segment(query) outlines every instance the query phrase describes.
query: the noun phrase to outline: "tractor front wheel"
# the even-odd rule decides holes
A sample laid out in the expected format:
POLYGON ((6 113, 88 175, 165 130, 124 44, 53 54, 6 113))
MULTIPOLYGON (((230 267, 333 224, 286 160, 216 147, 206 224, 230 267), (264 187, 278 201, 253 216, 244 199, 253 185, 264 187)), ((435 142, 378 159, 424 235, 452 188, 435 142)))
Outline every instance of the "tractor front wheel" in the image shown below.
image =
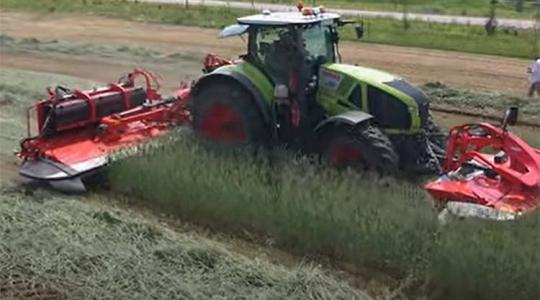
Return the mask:
POLYGON ((198 135, 214 143, 230 146, 260 145, 264 143, 268 142, 268 132, 260 112, 252 100, 250 95, 241 87, 234 83, 224 82, 218 82, 203 88, 193 99, 191 110, 193 118, 193 127, 198 135))
POLYGON ((399 158, 389 138, 378 128, 370 124, 360 124, 355 126, 338 126, 323 132, 320 141, 320 149, 321 158, 332 166, 339 168, 344 168, 349 167, 361 171, 373 171, 383 175, 397 175, 399 172, 399 158))

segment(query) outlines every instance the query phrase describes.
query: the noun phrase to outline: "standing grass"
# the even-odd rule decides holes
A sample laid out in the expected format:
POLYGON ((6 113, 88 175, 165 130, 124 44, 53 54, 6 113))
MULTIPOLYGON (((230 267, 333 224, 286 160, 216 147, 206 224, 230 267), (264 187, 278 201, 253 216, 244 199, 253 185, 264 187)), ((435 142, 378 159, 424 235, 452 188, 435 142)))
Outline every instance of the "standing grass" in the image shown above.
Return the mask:
POLYGON ((540 255, 537 236, 540 226, 538 213, 513 223, 497 223, 474 221, 457 222, 445 227, 440 227, 421 187, 389 179, 379 180, 370 176, 322 170, 315 166, 286 158, 251 158, 245 155, 237 156, 218 155, 197 143, 191 136, 181 135, 179 139, 174 139, 167 145, 143 148, 139 155, 114 163, 110 170, 110 179, 115 190, 164 208, 196 223, 231 232, 254 232, 286 248, 305 255, 322 254, 366 268, 385 272, 399 279, 413 278, 413 291, 435 298, 446 299, 533 299, 540 291, 537 280, 540 275, 540 255), (421 291, 420 286, 429 287, 421 291))
MULTIPOLYGON (((451 24, 438 24, 415 21, 411 21, 409 30, 403 29, 402 21, 390 19, 375 18, 366 20, 367 32, 364 42, 389 44, 394 45, 448 50, 515 57, 529 58, 534 50, 534 30, 524 30, 506 33, 502 31, 493 36, 486 36, 483 27, 451 24)), ((0 4, 0 8, 47 13, 77 13, 124 18, 135 21, 164 23, 180 25, 220 28, 235 23, 238 17, 258 13, 258 11, 200 6, 191 6, 188 10, 182 5, 141 3, 110 1, 56 0, 43 0, 39 1, 25 0, 2 0, 0 4)), ((354 41, 353 27, 349 27, 343 30, 343 38, 354 41)))
MULTIPOLYGON (((446 50, 513 57, 528 58, 534 56, 535 34, 533 30, 522 30, 514 32, 499 31, 493 36, 487 36, 483 27, 457 24, 443 24, 415 21, 411 21, 408 29, 403 29, 403 22, 399 20, 376 18, 369 18, 364 20, 366 25, 366 36, 360 41, 371 43, 376 43, 410 47, 446 50)), ((342 30, 344 38, 350 40, 355 39, 354 28, 350 26, 342 30)))
POLYGON ((110 17, 118 17, 141 22, 153 22, 192 26, 196 26, 212 28, 220 28, 229 25, 239 17, 252 13, 258 13, 258 11, 240 10, 222 7, 191 6, 187 10, 183 4, 168 4, 136 3, 131 1, 107 0, 98 1, 84 0, 42 0, 38 1, 28 0, 2 0, 0 3, 0 8, 16 10, 40 12, 43 13, 80 13, 90 15, 96 15, 110 17))
POLYGON ((476 220, 464 220, 442 228, 439 233, 440 237, 437 248, 437 253, 433 256, 429 271, 437 298, 460 299, 536 299, 540 293, 540 255, 538 249, 540 242, 538 234, 540 229, 540 212, 518 222, 501 223, 491 222, 480 222, 476 220))
MULTIPOLYGON (((484 17, 489 15, 490 5, 490 1, 482 0, 439 0, 437 1, 429 0, 336 0, 304 0, 304 5, 321 5, 332 8, 342 8, 366 10, 394 11, 403 12, 403 3, 407 2, 407 11, 413 13, 441 14, 450 15, 477 16, 484 17)), ((514 1, 502 1, 497 7, 497 16, 511 18, 525 18, 530 19, 534 18, 534 9, 533 0, 525 1, 522 12, 516 11, 514 1)), ((275 3, 295 5, 297 1, 289 0, 255 0, 255 3, 275 3)), ((253 0, 235 0, 238 1, 250 2, 253 0)))

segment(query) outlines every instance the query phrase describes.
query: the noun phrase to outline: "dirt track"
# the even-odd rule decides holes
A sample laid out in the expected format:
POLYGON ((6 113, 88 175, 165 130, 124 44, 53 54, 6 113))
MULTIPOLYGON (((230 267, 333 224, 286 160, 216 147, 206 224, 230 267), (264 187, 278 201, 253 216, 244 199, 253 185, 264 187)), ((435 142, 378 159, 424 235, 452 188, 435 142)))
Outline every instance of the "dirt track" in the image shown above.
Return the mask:
MULTIPOLYGON (((140 46, 168 51, 200 53, 214 52, 230 57, 242 53, 245 44, 236 38, 225 40, 216 39, 218 30, 156 24, 148 24, 108 18, 33 14, 8 12, 2 11, 0 15, 0 32, 15 37, 34 37, 42 39, 57 39, 62 40, 140 46)), ((516 94, 524 94, 527 87, 525 71, 528 63, 526 60, 434 50, 345 42, 340 49, 346 62, 371 66, 399 74, 417 83, 423 83, 429 81, 440 81, 458 87, 492 90, 516 94)), ((0 67, 6 67, 46 71, 54 65, 55 72, 73 75, 81 69, 81 61, 63 61, 59 64, 43 59, 39 61, 31 55, 19 53, 15 54, 2 53, 0 59, 0 67)), ((101 79, 107 72, 91 73, 90 78, 101 79)), ((186 74, 185 70, 179 69, 171 73, 176 74, 175 78, 186 74)), ((114 67, 106 64, 107 70, 114 67)), ((85 66, 93 63, 84 61, 85 66)), ((98 63, 88 70, 97 68, 98 63)))

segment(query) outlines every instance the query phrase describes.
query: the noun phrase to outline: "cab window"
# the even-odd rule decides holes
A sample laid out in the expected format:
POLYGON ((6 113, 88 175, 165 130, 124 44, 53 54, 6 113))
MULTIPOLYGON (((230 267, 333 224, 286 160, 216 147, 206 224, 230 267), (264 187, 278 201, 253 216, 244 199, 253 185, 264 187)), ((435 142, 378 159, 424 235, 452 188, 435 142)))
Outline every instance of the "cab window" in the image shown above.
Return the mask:
POLYGON ((369 113, 373 115, 379 124, 384 128, 405 129, 409 129, 411 125, 411 119, 408 107, 405 103, 398 98, 382 90, 372 86, 368 86, 368 101, 369 113))
POLYGON ((323 62, 334 62, 334 49, 333 47, 331 27, 329 26, 323 25, 320 23, 316 23, 314 24, 306 25, 303 31, 303 45, 308 54, 316 58, 323 58, 323 62))
POLYGON ((348 99, 348 101, 360 109, 362 109, 362 87, 359 83, 353 90, 350 95, 348 99))
POLYGON ((265 70, 275 83, 287 83, 289 73, 292 69, 292 65, 291 62, 295 53, 296 45, 293 31, 288 27, 264 27, 258 28, 254 39, 251 43, 251 51, 254 55, 257 63, 265 70))
POLYGON ((256 35, 255 44, 257 58, 263 63, 275 50, 276 46, 279 42, 281 36, 285 35, 289 28, 283 27, 268 27, 266 28, 259 28, 256 35))

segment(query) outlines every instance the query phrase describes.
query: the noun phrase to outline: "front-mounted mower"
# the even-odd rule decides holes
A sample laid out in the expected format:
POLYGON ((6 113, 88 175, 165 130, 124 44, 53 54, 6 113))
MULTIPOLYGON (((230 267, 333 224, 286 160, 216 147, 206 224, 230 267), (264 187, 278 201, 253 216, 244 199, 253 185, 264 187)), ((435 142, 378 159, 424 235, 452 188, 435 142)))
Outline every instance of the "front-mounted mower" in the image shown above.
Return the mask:
POLYGON ((532 147, 518 137, 509 132, 507 126, 516 124, 518 112, 517 108, 513 108, 507 111, 502 126, 498 127, 487 123, 467 124, 455 127, 450 132, 446 157, 443 164, 443 174, 435 181, 429 183, 424 187, 433 197, 438 208, 453 215, 463 217, 478 217, 499 220, 513 220, 521 215, 531 212, 540 206, 540 150, 532 147))

